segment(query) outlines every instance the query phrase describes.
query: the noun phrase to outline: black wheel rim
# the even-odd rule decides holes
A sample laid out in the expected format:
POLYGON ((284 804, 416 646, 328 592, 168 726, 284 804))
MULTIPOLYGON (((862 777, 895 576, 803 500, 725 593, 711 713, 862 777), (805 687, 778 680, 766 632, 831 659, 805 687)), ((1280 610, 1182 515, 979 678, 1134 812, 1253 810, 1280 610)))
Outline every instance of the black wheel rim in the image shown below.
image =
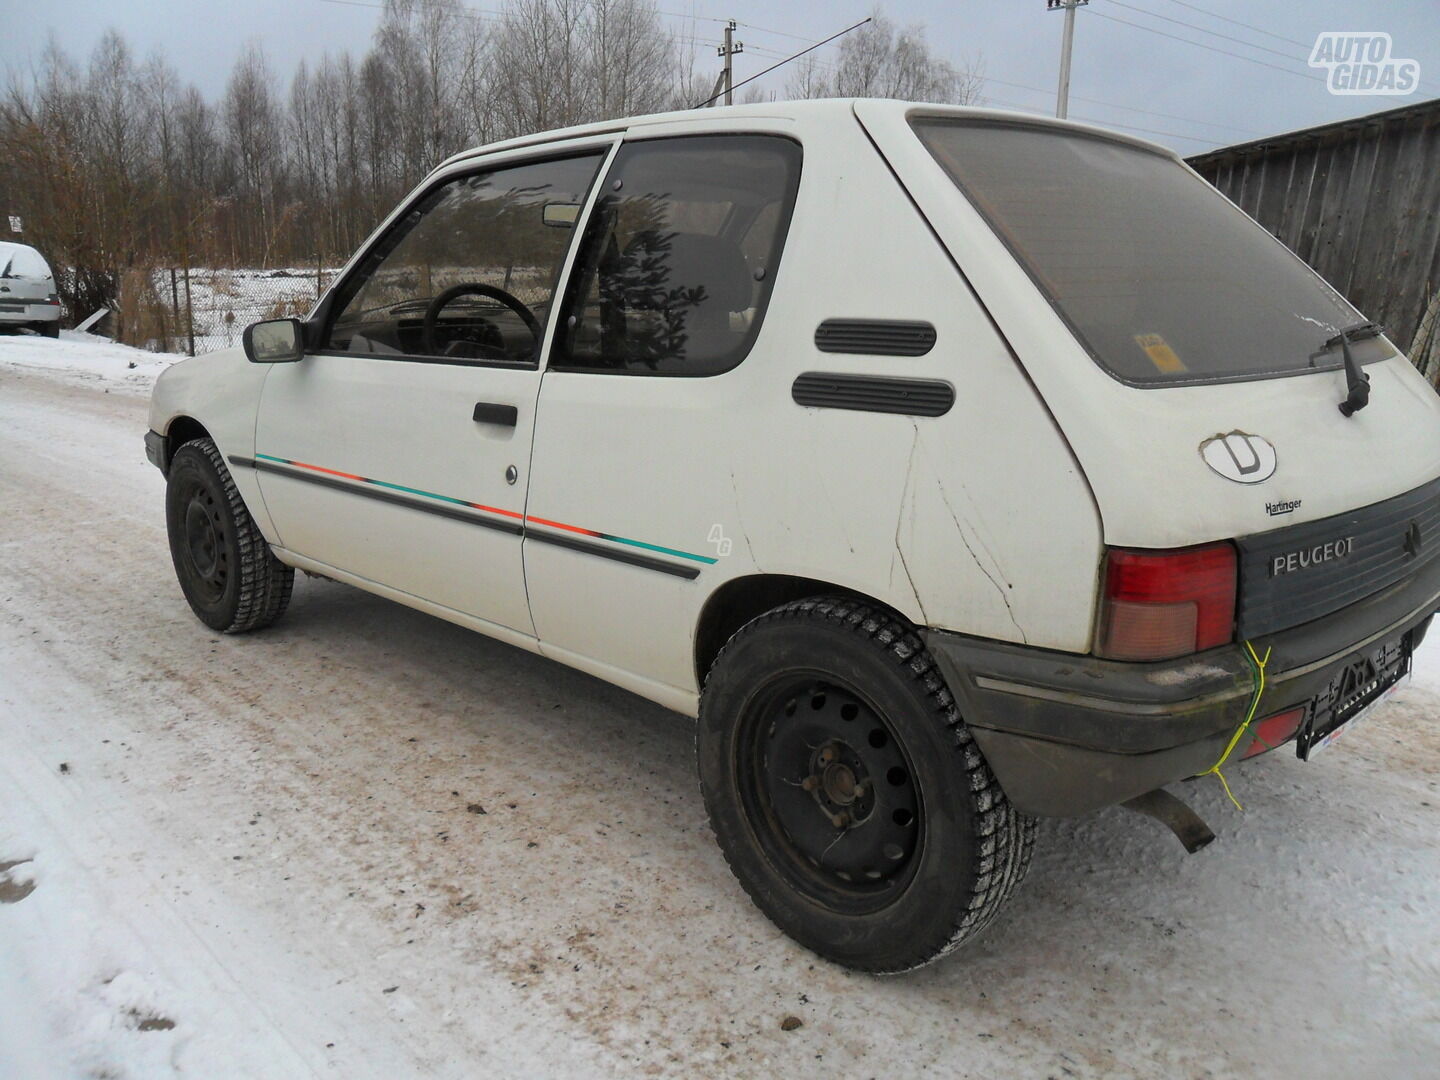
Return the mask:
POLYGON ((772 865, 808 898, 839 913, 862 914, 892 904, 912 878, 924 843, 922 804, 911 763, 885 716, 858 690, 822 673, 803 673, 779 679, 752 696, 738 730, 736 772, 742 806, 772 865))
POLYGON ((215 495, 202 484, 188 486, 181 499, 182 556, 194 591, 203 601, 213 604, 223 597, 230 578, 229 542, 221 506, 215 495))

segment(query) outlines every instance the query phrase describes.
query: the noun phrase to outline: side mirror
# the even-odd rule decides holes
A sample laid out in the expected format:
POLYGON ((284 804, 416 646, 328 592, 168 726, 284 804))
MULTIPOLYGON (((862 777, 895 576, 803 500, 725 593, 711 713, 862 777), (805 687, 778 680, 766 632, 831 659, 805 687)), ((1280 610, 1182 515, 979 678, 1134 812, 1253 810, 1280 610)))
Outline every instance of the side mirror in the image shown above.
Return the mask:
POLYGON ((573 228, 578 220, 582 205, 574 203, 548 203, 543 206, 542 213, 542 221, 545 226, 559 228, 573 228))
POLYGON ((250 325, 243 332, 243 347, 249 361, 253 363, 288 363, 300 361, 304 355, 304 343, 303 326, 298 319, 289 318, 258 322, 250 325))

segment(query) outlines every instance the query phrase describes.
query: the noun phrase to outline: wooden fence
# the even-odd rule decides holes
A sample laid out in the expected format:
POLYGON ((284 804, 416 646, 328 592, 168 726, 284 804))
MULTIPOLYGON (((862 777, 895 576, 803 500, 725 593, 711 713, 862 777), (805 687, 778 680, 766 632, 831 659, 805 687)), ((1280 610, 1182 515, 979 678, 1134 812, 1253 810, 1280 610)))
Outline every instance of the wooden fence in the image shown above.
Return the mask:
POLYGON ((1399 347, 1409 348, 1440 286, 1440 102, 1439 98, 1351 120, 1221 149, 1190 159, 1190 165, 1282 241, 1351 300, 1364 315, 1384 324, 1399 347))

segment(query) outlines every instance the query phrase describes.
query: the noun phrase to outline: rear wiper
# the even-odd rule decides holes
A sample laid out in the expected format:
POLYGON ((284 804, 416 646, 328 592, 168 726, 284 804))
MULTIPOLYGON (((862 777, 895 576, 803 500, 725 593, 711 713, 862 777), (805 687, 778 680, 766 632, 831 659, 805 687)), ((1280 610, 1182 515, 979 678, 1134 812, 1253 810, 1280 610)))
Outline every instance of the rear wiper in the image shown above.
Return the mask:
POLYGON ((1373 321, 1367 320, 1342 329, 1339 333, 1325 342, 1321 351, 1326 351, 1339 345, 1342 350, 1347 383, 1347 398, 1338 404, 1342 415, 1349 417, 1368 404, 1370 393, 1369 376, 1362 372, 1350 349, 1350 343, 1375 337, 1384 332, 1384 327, 1373 321))

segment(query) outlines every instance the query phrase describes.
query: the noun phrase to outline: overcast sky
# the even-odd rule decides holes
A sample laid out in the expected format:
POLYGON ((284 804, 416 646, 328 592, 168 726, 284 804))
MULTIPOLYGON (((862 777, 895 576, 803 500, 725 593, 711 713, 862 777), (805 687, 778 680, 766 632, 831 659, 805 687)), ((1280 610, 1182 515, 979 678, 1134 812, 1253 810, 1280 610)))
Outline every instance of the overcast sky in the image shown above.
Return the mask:
MULTIPOLYGON (((1136 130, 1187 153, 1440 96, 1440 2, 1425 0, 1094 0, 1078 13, 1070 116, 1136 130), (1389 32, 1396 56, 1416 59, 1421 67, 1421 89, 1409 97, 1331 96, 1321 74, 1305 66, 1310 46, 1320 31, 1389 32)), ((378 0, 236 0, 226 3, 172 0, 0 0, 0 66, 23 69, 39 55, 51 30, 70 54, 85 58, 106 26, 120 28, 140 56, 159 48, 209 99, 218 96, 240 47, 252 38, 261 44, 279 78, 285 79, 301 57, 318 58, 325 50, 363 53, 379 16, 378 0)), ((914 0, 881 5, 896 22, 924 24, 931 49, 957 63, 979 62, 987 78, 984 95, 989 104, 1051 113, 1064 15, 1046 10, 1046 0, 914 0)), ((702 64, 713 65, 723 17, 735 17, 746 52, 736 59, 736 81, 870 13, 872 0, 660 0, 667 27, 697 50, 702 64)), ((499 0, 470 0, 482 18, 496 11, 499 0)), ((783 87, 784 68, 764 83, 783 87)), ((827 61, 836 56, 833 44, 816 53, 827 61)))

